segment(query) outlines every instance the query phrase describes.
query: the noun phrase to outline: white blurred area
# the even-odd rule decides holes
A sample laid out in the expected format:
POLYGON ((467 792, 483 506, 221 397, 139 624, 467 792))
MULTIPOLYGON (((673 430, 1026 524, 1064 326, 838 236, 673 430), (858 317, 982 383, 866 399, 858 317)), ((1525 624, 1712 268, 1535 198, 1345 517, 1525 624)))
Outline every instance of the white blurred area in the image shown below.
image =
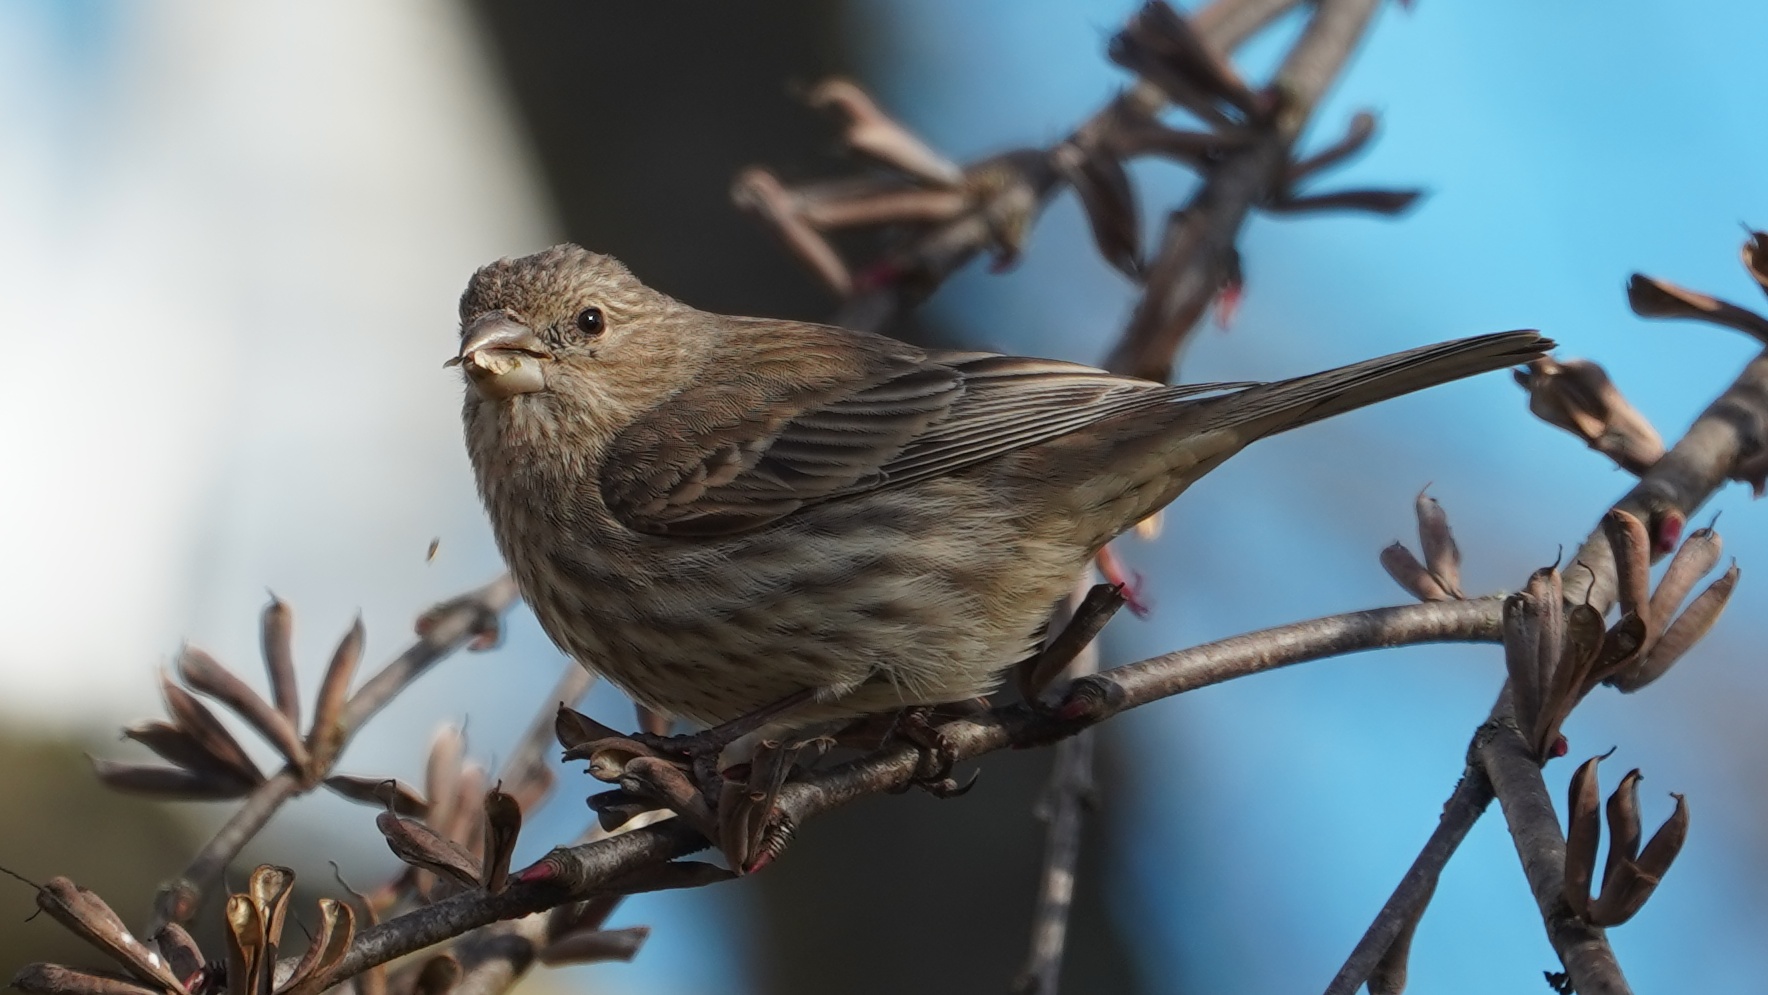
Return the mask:
POLYGON ((398 649, 423 606, 485 580, 498 569, 458 438, 459 381, 442 367, 455 333, 454 300, 477 264, 555 241, 537 174, 466 13, 450 2, 286 2, 268 3, 0 3, 0 301, 5 302, 4 475, 0 487, 0 713, 7 721, 93 729, 159 712, 152 672, 188 638, 258 682, 256 618, 270 588, 295 607, 299 656, 307 684, 359 608, 370 630, 369 667, 398 649))

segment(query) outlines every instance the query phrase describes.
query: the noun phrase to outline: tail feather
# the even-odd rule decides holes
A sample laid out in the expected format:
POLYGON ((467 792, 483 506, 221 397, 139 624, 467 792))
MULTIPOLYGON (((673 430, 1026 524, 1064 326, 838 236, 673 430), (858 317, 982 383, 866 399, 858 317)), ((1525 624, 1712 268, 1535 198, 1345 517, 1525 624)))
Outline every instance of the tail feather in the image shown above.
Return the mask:
POLYGON ((1201 430, 1234 429, 1247 432, 1240 445, 1372 404, 1478 374, 1529 362, 1555 347, 1552 341, 1531 330, 1518 330, 1463 339, 1413 349, 1306 376, 1255 386, 1208 403, 1201 430))

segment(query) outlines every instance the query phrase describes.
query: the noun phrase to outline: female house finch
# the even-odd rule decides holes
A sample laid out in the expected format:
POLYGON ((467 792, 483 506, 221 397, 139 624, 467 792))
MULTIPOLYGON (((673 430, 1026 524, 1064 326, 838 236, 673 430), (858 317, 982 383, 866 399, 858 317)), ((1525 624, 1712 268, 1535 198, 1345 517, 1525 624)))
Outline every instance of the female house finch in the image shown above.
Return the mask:
POLYGON ((995 688, 1005 668, 1031 654, 1056 603, 1097 550, 1253 440, 1399 395, 1536 358, 1552 344, 1533 332, 1517 331, 1439 344, 1279 383, 1167 386, 1067 363, 989 354, 927 351, 883 336, 806 323, 710 315, 643 286, 618 260, 567 245, 479 269, 461 299, 465 440, 500 549, 545 631, 565 651, 650 707, 706 724, 726 721, 807 691, 813 693, 775 726, 969 699, 995 688))

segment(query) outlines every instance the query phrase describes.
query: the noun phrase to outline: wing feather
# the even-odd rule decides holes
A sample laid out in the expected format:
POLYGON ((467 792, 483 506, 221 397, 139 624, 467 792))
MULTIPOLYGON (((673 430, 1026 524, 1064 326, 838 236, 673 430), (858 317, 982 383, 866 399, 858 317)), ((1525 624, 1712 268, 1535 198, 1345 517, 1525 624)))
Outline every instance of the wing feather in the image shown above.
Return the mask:
POLYGON ((754 321, 740 323, 729 335, 747 338, 723 357, 715 355, 692 385, 642 417, 614 440, 602 477, 603 498, 612 514, 635 531, 672 536, 725 535, 762 527, 814 502, 832 500, 950 473, 1127 413, 1248 384, 1169 386, 1123 377, 1075 364, 981 353, 925 353, 890 339, 816 325, 754 321), (753 335, 769 340, 758 350, 753 335))

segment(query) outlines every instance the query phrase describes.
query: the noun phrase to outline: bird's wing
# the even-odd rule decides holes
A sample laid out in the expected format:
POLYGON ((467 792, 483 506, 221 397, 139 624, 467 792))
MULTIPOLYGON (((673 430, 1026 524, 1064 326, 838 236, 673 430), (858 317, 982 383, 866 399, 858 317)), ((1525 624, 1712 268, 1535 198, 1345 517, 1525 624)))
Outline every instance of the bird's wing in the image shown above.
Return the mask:
POLYGON ((675 536, 725 536, 767 525, 809 504, 940 475, 1078 430, 1126 412, 1243 384, 1169 387, 1068 363, 976 353, 926 353, 882 337, 814 326, 780 323, 745 343, 738 361, 710 363, 704 377, 642 417, 615 439, 604 466, 601 496, 614 517, 638 532, 675 536))

